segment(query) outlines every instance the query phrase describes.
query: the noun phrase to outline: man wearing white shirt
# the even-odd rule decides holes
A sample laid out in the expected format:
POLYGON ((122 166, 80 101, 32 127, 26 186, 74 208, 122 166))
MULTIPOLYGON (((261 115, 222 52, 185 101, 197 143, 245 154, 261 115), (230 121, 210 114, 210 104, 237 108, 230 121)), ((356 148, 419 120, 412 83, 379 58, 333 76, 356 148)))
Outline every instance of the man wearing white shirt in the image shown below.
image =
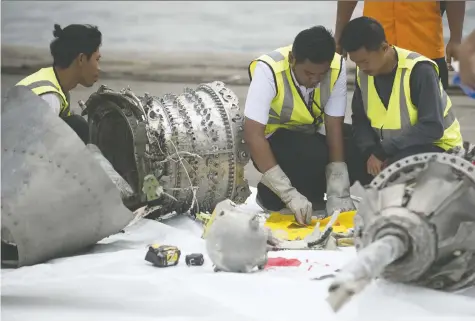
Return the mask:
POLYGON ((322 26, 316 26, 302 31, 296 36, 293 45, 277 49, 252 61, 249 67, 249 73, 251 80, 244 112, 245 116, 244 133, 255 166, 263 175, 258 187, 257 203, 267 210, 278 211, 286 207, 295 214, 297 222, 304 225, 310 223, 313 210, 324 204, 323 197, 327 192, 326 214, 331 215, 334 210, 351 210, 355 208, 349 193, 350 181, 345 159, 344 132, 344 119, 347 101, 346 71, 344 59, 336 53, 336 45, 332 34, 322 26))
POLYGON ((99 74, 99 61, 101 57, 99 48, 102 41, 102 35, 96 26, 73 24, 63 29, 55 23, 53 34, 55 38, 50 45, 50 49, 53 60, 53 65, 49 67, 43 68, 19 81, 16 85, 26 87, 47 102, 55 114, 59 115, 61 119, 69 125, 83 141, 87 145, 89 138, 89 129, 87 121, 82 116, 73 114, 70 112, 70 97, 69 92, 79 84, 86 87, 90 87, 98 80, 99 74))

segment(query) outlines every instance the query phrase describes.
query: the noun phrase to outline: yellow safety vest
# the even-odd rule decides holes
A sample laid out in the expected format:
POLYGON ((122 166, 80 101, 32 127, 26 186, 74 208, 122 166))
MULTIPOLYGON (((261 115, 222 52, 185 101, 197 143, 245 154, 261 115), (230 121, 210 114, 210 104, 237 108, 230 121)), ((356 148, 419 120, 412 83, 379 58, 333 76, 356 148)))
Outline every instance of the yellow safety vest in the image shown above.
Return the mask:
POLYGON ((47 68, 43 68, 36 72, 28 76, 17 83, 16 86, 25 86, 34 92, 38 96, 48 93, 56 93, 60 97, 61 103, 60 112, 59 117, 71 116, 69 105, 69 94, 65 94, 62 89, 58 81, 55 73, 53 67, 49 67, 47 68))
MULTIPOLYGON (((417 123, 418 117, 418 111, 412 102, 410 88, 410 77, 412 70, 417 63, 423 61, 427 61, 432 63, 436 69, 437 73, 439 72, 437 64, 431 60, 417 53, 393 46, 397 52, 398 56, 398 65, 390 98, 388 108, 386 109, 378 94, 374 84, 374 77, 367 75, 357 67, 357 81, 361 91, 364 108, 367 115, 375 132, 381 140, 399 135, 405 129, 417 123)), ((445 107, 444 114, 444 133, 443 137, 433 143, 445 150, 464 145, 460 129, 460 125, 452 109, 452 104, 450 99, 439 81, 442 103, 445 107)))
POLYGON ((293 45, 290 46, 279 48, 252 61, 249 66, 249 76, 252 81, 252 79, 257 62, 261 61, 267 64, 273 71, 276 90, 276 95, 271 104, 268 123, 265 129, 265 134, 268 135, 280 128, 286 128, 292 130, 302 131, 310 133, 314 133, 323 121, 324 113, 324 108, 330 97, 331 93, 340 73, 343 59, 340 55, 336 53, 332 62, 329 70, 320 84, 314 91, 312 107, 312 115, 309 111, 303 97, 295 84, 291 74, 290 66, 288 57, 293 45))

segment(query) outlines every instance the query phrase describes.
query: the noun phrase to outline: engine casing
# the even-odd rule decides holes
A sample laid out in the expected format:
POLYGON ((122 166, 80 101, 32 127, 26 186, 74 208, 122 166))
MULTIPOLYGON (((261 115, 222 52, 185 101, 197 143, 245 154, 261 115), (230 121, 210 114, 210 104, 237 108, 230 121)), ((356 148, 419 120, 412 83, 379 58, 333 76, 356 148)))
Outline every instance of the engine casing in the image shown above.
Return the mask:
POLYGON ((211 83, 199 85, 196 90, 185 88, 181 95, 167 94, 162 97, 158 97, 147 94, 141 97, 137 96, 129 89, 124 89, 119 92, 114 91, 103 85, 86 101, 86 110, 90 127, 91 143, 97 145, 119 174, 126 179, 134 191, 134 195, 123 201, 129 208, 135 209, 150 201, 142 190, 145 177, 152 174, 166 193, 153 202, 160 205, 152 216, 158 216, 172 212, 182 213, 188 211, 211 211, 218 202, 228 198, 237 203, 243 203, 251 193, 248 184, 244 177, 244 166, 249 162, 250 154, 243 139, 243 115, 239 108, 237 96, 221 82, 216 81, 211 83))
POLYGON ((382 276, 395 282, 412 283, 431 288, 452 291, 461 289, 473 285, 475 281, 475 166, 469 161, 460 157, 443 153, 428 153, 408 157, 397 162, 386 168, 374 179, 365 193, 355 218, 355 244, 358 250, 364 248, 386 235, 396 235, 404 242, 405 254, 384 269, 382 276))

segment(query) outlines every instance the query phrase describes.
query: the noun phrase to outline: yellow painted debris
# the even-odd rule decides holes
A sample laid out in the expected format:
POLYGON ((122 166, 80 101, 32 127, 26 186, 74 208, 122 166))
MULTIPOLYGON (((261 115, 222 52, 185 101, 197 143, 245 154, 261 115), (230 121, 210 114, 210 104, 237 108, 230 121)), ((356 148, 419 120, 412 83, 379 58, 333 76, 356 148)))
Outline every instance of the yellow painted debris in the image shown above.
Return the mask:
MULTIPOLYGON (((313 219, 309 226, 301 226, 297 224, 293 215, 285 215, 278 212, 272 212, 266 221, 265 226, 271 229, 275 235, 280 238, 284 238, 288 240, 295 240, 304 239, 307 235, 311 234, 318 222, 320 222, 320 229, 323 230, 328 222, 330 221, 331 217, 323 219, 313 219)), ((333 232, 338 233, 347 233, 349 228, 353 228, 354 224, 353 221, 356 211, 341 212, 333 226, 333 232)))

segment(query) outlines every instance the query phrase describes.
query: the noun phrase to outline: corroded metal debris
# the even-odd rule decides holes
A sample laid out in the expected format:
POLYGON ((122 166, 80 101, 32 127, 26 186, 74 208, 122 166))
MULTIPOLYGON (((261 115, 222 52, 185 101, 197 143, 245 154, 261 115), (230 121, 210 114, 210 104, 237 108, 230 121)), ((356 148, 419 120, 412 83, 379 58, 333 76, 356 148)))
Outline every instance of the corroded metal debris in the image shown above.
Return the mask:
POLYGON ((213 221, 208 225, 205 238, 206 242, 206 250, 209 257, 214 266, 215 271, 239 273, 248 273, 257 268, 262 270, 267 262, 267 242, 269 238, 269 231, 261 224, 259 213, 252 213, 247 210, 238 207, 229 200, 225 200, 217 204, 214 215, 213 221))
POLYGON ((101 165, 91 148, 86 146, 73 130, 60 118, 46 102, 25 86, 15 86, 7 92, 6 97, 2 99, 1 122, 1 142, 2 146, 1 169, 1 204, 2 224, 1 228, 2 250, 2 264, 11 267, 18 267, 42 263, 54 258, 75 254, 86 249, 106 237, 119 232, 133 220, 133 213, 124 206, 118 189, 111 178, 101 165))
POLYGON ((395 163, 384 170, 374 179, 369 187, 362 192, 364 196, 355 218, 355 243, 359 255, 341 270, 330 287, 329 303, 336 311, 355 294, 361 291, 373 278, 382 277, 393 282, 408 283, 439 290, 454 291, 475 285, 475 165, 461 157, 440 153, 429 153, 408 157, 395 163))
POLYGON ((230 199, 238 204, 244 202, 250 194, 248 183, 244 178, 244 167, 251 157, 242 136, 243 132, 243 115, 239 108, 237 96, 221 82, 217 81, 200 85, 195 89, 185 88, 181 95, 167 94, 162 97, 157 97, 146 93, 142 96, 137 96, 128 88, 117 92, 103 85, 88 100, 83 114, 87 114, 91 133, 91 143, 97 145, 119 174, 126 179, 134 191, 133 195, 123 201, 131 209, 135 209, 145 204, 157 206, 153 216, 160 216, 174 211, 178 213, 204 211, 211 211, 217 203, 225 199, 230 199))

